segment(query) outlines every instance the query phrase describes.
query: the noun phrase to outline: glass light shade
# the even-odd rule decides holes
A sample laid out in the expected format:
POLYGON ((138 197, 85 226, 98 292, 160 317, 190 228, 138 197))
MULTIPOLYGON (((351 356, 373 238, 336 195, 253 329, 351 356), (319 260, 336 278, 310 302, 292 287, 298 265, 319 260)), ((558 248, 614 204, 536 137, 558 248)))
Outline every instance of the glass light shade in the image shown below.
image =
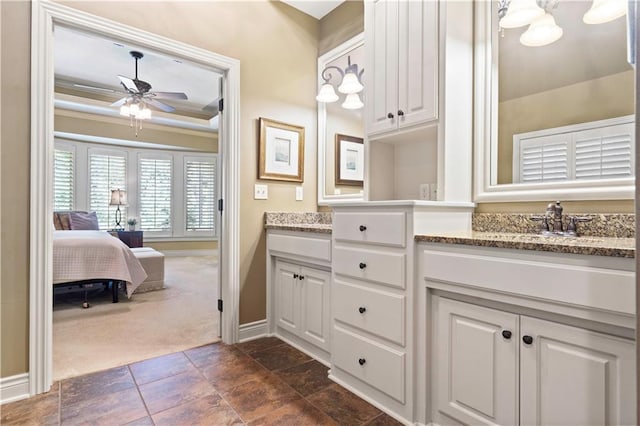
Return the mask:
POLYGON ((364 104, 363 103, 357 93, 353 93, 347 95, 344 102, 343 102, 341 106, 346 109, 353 110, 362 108, 364 104))
POLYGON ((129 110, 131 115, 137 115, 140 109, 138 104, 133 104, 131 105, 129 110))
POLYGON ((129 105, 125 104, 120 107, 120 115, 125 116, 129 116, 130 114, 130 109, 129 105))
POLYGON ((347 72, 344 76, 342 81, 339 87, 338 86, 338 91, 345 94, 353 94, 358 93, 363 90, 364 86, 360 83, 357 76, 352 72, 347 72))
POLYGON ((537 47, 547 45, 556 41, 561 38, 563 34, 563 30, 556 24, 555 20, 551 14, 547 13, 533 22, 532 22, 527 31, 522 34, 520 38, 520 41, 523 45, 531 47, 537 47))
POLYGON ((515 28, 530 24, 536 19, 545 15, 545 10, 538 6, 536 0, 511 0, 507 12, 499 22, 500 27, 505 28, 515 28))
POLYGON ((111 190, 111 194, 110 205, 126 205, 127 203, 126 194, 126 190, 116 189, 115 190, 111 190))
POLYGON ((139 112, 138 117, 140 119, 150 119, 151 117, 151 111, 149 108, 145 107, 139 112))
POLYGON ((627 13, 627 8, 628 2, 625 0, 594 0, 592 6, 583 16, 583 22, 587 24, 599 24, 608 22, 623 16, 627 13))
POLYGON ((337 101, 339 98, 335 91, 333 87, 330 83, 326 83, 322 85, 322 86, 316 98, 317 102, 329 103, 337 101))

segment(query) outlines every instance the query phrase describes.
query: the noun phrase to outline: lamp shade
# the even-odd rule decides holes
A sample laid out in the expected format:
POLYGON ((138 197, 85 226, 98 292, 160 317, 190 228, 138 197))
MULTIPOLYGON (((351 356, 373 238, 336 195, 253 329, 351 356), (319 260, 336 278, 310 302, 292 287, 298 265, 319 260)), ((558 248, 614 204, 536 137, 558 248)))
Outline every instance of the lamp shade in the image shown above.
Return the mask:
POLYGON ((355 73, 351 72, 347 72, 344 76, 342 82, 338 88, 338 91, 345 94, 353 94, 358 93, 363 90, 364 86, 359 82, 358 78, 355 73))
POLYGON ((500 27, 505 28, 515 28, 530 24, 536 19, 545 15, 545 10, 538 6, 536 0, 511 0, 505 16, 503 16, 499 23, 500 27))
POLYGON ((531 47, 537 47, 546 45, 554 42, 561 38, 563 34, 563 30, 556 24, 555 20, 551 14, 547 13, 543 16, 533 21, 527 30, 520 36, 520 41, 523 45, 531 47))
POLYGON ((337 101, 339 98, 335 91, 333 87, 330 83, 326 83, 322 85, 322 86, 316 98, 317 102, 329 103, 337 101))
POLYGON ((111 190, 111 194, 110 205, 126 205, 127 203, 126 194, 126 190, 116 189, 115 190, 111 190))
POLYGON ((363 107, 363 103, 357 93, 353 93, 347 95, 344 102, 343 102, 341 106, 346 109, 352 110, 359 109, 363 107))
POLYGON ((627 0, 594 0, 592 6, 583 16, 583 22, 587 24, 599 24, 608 22, 623 16, 627 13, 627 7, 628 3, 627 0))

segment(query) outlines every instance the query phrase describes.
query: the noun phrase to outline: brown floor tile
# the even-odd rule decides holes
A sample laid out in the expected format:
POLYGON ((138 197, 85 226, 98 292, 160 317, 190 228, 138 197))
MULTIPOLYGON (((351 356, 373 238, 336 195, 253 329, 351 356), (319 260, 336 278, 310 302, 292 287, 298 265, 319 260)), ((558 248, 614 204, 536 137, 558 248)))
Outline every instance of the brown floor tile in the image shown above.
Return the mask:
POLYGON ((335 421, 303 399, 300 399, 283 406, 273 411, 266 415, 255 420, 250 423, 251 426, 281 425, 285 426, 320 425, 336 425, 335 421))
POLYGON ((269 371, 243 353, 240 357, 236 357, 224 360, 201 369, 202 372, 218 392, 225 392, 241 384, 254 380, 264 379, 270 375, 269 371))
POLYGON ((261 351, 276 346, 286 343, 276 337, 270 337, 261 338, 237 344, 235 346, 239 349, 245 353, 250 354, 261 351))
POLYGON ((231 358, 246 357, 246 355, 234 346, 226 345, 221 343, 217 343, 188 350, 184 352, 194 365, 199 368, 206 367, 231 358))
POLYGON ((26 399, 2 405, 0 408, 0 424, 5 425, 23 425, 27 424, 50 425, 57 425, 59 417, 59 408, 60 384, 56 381, 49 392, 26 399))
POLYGON ((61 381, 61 405, 64 406, 74 404, 87 399, 110 394, 136 386, 127 366, 107 370, 61 381))
POLYGON ((334 383, 328 377, 328 368, 319 362, 314 360, 310 361, 294 367, 278 371, 275 374, 297 391, 297 392, 306 397, 334 383))
POLYGON ((212 395, 216 393, 214 388, 194 367, 193 370, 143 385, 139 386, 139 388, 150 414, 154 414, 159 412, 197 399, 205 396, 212 395))
POLYGON ((363 426, 393 426, 402 425, 402 423, 401 423, 390 416, 384 413, 383 413, 372 420, 364 424, 366 425, 363 426))
POLYGON ((141 385, 182 373, 194 368, 190 361, 183 353, 180 352, 154 358, 129 365, 134 378, 137 384, 141 385))
POLYGON ((341 424, 350 425, 361 424, 381 414, 379 410, 337 384, 332 384, 331 386, 312 395, 307 398, 309 402, 341 424))
POLYGON ((258 352, 252 353, 251 356, 257 361, 268 369, 274 371, 293 367, 301 364, 310 361, 310 357, 298 350, 288 345, 281 345, 258 352))
POLYGON ((124 426, 154 426, 154 423, 150 416, 146 416, 144 417, 125 424, 124 426))
POLYGON ((170 426, 181 425, 243 425, 242 421, 228 403, 222 399, 218 394, 203 397, 196 400, 161 412, 153 416, 154 424, 159 426, 164 425, 170 426))
POLYGON ((224 398, 241 417, 243 421, 248 422, 264 416, 288 403, 301 398, 296 392, 278 378, 272 374, 267 377, 260 380, 253 380, 235 387, 229 391, 223 394, 224 398))
POLYGON ((136 388, 127 389, 98 396, 88 399, 83 399, 76 403, 68 405, 61 405, 61 425, 67 425, 85 424, 100 425, 105 425, 124 424, 142 418, 148 414, 136 388))

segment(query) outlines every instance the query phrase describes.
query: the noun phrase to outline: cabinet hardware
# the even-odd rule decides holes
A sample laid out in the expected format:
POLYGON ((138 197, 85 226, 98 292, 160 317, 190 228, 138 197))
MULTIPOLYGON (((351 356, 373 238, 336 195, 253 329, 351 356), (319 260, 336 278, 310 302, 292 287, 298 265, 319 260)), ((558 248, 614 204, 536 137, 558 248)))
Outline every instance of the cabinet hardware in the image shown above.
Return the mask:
POLYGON ((364 225, 360 225, 359 228, 360 231, 362 232, 366 231, 367 227, 364 225))
POLYGON ((392 119, 394 118, 394 114, 390 112, 387 114, 387 118, 392 119))
POLYGON ((530 345, 531 345, 533 341, 533 337, 528 335, 524 335, 522 339, 525 344, 530 345))
POLYGON ((293 276, 294 279, 298 278, 299 275, 294 273, 293 276))
POLYGON ((304 276, 303 275, 299 275, 299 280, 303 280, 304 278, 304 276))
POLYGON ((502 336, 506 339, 508 340, 509 339, 512 337, 512 332, 508 330, 503 330, 502 332, 502 336))
POLYGON ((364 314, 366 312, 366 308, 364 307, 359 307, 358 310, 360 314, 364 314))
POLYGON ((397 115, 400 117, 404 116, 404 112, 402 110, 398 110, 397 115))
POLYGON ((366 362, 366 359, 362 358, 358 358, 360 359, 358 361, 359 365, 363 366, 366 362))
POLYGON ((365 264, 367 263, 360 262, 359 265, 359 267, 361 270, 365 269, 367 265, 365 264))

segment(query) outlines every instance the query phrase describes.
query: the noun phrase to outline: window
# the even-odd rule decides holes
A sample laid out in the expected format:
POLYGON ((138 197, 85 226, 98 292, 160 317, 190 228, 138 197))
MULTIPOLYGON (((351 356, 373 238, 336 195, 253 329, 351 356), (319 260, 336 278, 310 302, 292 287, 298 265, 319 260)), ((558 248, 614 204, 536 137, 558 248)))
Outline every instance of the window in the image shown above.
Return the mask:
POLYGON ((138 197, 138 212, 140 225, 140 229, 144 231, 160 232, 171 230, 172 206, 172 158, 144 158, 140 157, 138 163, 138 182, 139 186, 138 197))
POLYGON ((55 149, 54 154, 54 168, 53 187, 54 211, 62 211, 73 210, 74 206, 74 152, 72 148, 66 149, 61 147, 60 149, 55 149))
MULTIPOLYGON (((90 151, 89 152, 89 210, 96 212, 99 224, 101 230, 106 230, 114 228, 115 224, 115 214, 117 207, 109 205, 112 189, 126 189, 126 172, 127 162, 125 154, 104 154, 90 151)), ((126 224, 127 212, 126 206, 121 206, 122 218, 121 224, 126 224)))
POLYGON ((185 198, 186 228, 186 232, 205 231, 215 231, 216 207, 216 197, 215 193, 216 179, 216 166, 215 159, 198 159, 189 157, 185 157, 184 161, 185 167, 185 198))

